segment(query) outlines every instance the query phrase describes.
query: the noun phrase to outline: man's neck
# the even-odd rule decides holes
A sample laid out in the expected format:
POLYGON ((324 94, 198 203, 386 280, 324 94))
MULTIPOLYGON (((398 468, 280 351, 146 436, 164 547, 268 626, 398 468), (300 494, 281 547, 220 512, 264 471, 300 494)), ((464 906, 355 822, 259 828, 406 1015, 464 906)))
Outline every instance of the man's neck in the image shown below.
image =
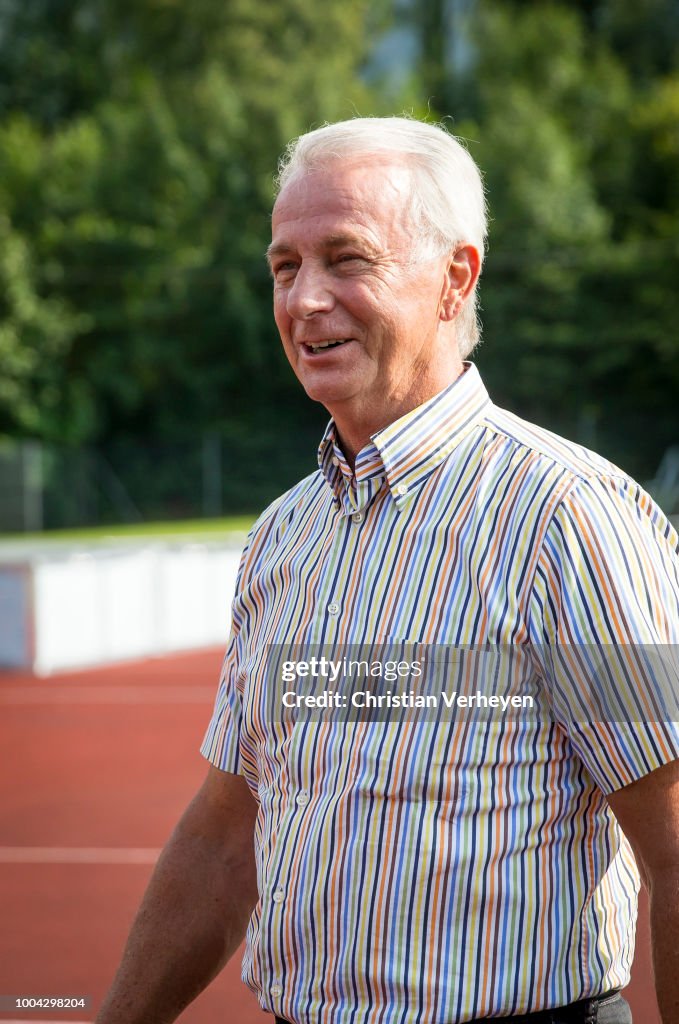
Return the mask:
POLYGON ((389 403, 388 407, 378 410, 362 410, 339 408, 327 408, 334 421, 337 437, 337 441, 353 472, 358 454, 370 441, 373 436, 405 415, 425 403, 445 389, 464 372, 465 368, 460 362, 459 371, 451 379, 439 382, 439 386, 432 386, 416 396, 410 395, 401 402, 396 401, 389 403))

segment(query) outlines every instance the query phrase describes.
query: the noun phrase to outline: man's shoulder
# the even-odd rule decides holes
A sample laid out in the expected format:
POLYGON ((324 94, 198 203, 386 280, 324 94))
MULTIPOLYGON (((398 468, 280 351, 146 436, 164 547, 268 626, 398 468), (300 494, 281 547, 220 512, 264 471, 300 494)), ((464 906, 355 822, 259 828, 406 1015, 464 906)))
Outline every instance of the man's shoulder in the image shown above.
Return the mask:
POLYGON ((619 480, 621 484, 631 482, 629 475, 609 460, 587 447, 522 418, 503 408, 491 404, 485 417, 487 427, 497 436, 504 438, 508 446, 529 456, 542 468, 551 467, 575 484, 579 481, 591 481, 597 479, 619 480))
POLYGON ((672 523, 647 491, 631 476, 612 462, 594 451, 496 406, 491 406, 486 415, 485 426, 493 436, 501 438, 510 452, 525 456, 531 463, 529 475, 540 491, 550 499, 547 504, 550 516, 560 509, 568 516, 570 510, 586 510, 592 521, 611 523, 613 514, 622 515, 627 523, 631 516, 671 550, 674 558, 679 550, 679 539, 672 523))
POLYGON ((281 527, 321 497, 328 486, 321 472, 317 469, 299 481, 275 499, 262 511, 249 532, 247 547, 260 546, 262 542, 278 534, 281 527))

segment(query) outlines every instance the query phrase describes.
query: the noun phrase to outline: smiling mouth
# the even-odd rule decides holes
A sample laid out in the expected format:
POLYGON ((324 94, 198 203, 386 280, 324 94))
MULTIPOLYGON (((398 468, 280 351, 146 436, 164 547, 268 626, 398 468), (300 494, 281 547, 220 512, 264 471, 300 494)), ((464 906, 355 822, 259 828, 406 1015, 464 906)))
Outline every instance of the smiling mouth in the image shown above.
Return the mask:
POLYGON ((319 343, 303 343, 306 350, 314 354, 325 351, 332 348, 335 348, 353 339, 350 338, 346 338, 342 339, 330 339, 318 342, 319 343))

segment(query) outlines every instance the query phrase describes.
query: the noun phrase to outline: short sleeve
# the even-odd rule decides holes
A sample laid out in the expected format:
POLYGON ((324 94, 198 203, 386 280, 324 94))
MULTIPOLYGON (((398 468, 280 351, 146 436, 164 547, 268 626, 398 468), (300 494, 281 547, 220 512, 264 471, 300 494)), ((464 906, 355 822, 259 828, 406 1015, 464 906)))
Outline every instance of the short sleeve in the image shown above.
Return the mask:
POLYGON ((241 743, 243 697, 243 681, 241 674, 242 652, 242 623, 238 610, 238 597, 242 591, 248 558, 257 523, 248 537, 240 559, 231 611, 230 633, 223 661, 212 717, 199 751, 210 763, 224 771, 236 774, 245 774, 242 756, 241 743))
POLYGON ((212 717, 200 748, 201 754, 212 764, 224 771, 246 776, 251 785, 256 785, 256 767, 252 753, 243 742, 243 706, 246 678, 244 670, 247 627, 246 622, 247 616, 243 609, 243 595, 247 590, 249 582, 271 545, 275 546, 279 535, 277 513, 291 491, 272 502, 253 525, 247 537, 240 560, 231 612, 231 628, 224 658, 212 717))
POLYGON ((238 631, 233 623, 222 668, 213 714, 200 749, 201 753, 209 762, 222 770, 236 774, 244 774, 240 744, 242 720, 242 692, 239 687, 238 631))
POLYGON ((603 792, 609 794, 679 756, 678 657, 679 645, 679 541, 675 530, 647 493, 627 477, 578 478, 557 507, 545 534, 536 571, 531 600, 529 631, 535 659, 539 664, 554 715, 603 792))

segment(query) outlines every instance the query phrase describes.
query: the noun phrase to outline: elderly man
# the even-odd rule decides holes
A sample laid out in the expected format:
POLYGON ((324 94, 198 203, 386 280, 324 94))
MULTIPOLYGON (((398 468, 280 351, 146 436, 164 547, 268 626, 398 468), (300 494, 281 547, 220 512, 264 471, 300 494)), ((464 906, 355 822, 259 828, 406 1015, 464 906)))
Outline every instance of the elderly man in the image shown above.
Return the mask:
MULTIPOLYGON (((656 984, 665 1024, 679 1022, 679 730, 660 713, 608 719, 579 712, 603 672, 587 677, 581 651, 675 644, 679 638, 679 563, 676 534, 651 500, 621 471, 594 454, 493 406, 474 366, 463 361, 478 339, 475 298, 485 238, 484 196, 478 169, 464 148, 443 130, 412 119, 358 119, 318 129, 293 143, 282 168, 268 254, 274 285, 274 314, 287 357, 308 395, 325 406, 332 418, 319 449, 319 470, 272 504, 253 527, 242 559, 222 680, 203 751, 212 766, 159 861, 111 992, 99 1017, 100 1024, 169 1022, 214 976, 248 933, 243 975, 265 1010, 292 1024, 451 1024, 486 1019, 617 1024, 631 1020, 618 991, 627 983, 633 950, 638 865, 650 893, 656 984), (267 716, 267 653, 273 645, 297 642, 332 651, 352 645, 407 642, 451 650, 487 646, 515 651, 519 682, 550 714, 403 721, 267 716)), ((614 694, 622 703, 660 699, 656 678, 617 674, 614 694)))

